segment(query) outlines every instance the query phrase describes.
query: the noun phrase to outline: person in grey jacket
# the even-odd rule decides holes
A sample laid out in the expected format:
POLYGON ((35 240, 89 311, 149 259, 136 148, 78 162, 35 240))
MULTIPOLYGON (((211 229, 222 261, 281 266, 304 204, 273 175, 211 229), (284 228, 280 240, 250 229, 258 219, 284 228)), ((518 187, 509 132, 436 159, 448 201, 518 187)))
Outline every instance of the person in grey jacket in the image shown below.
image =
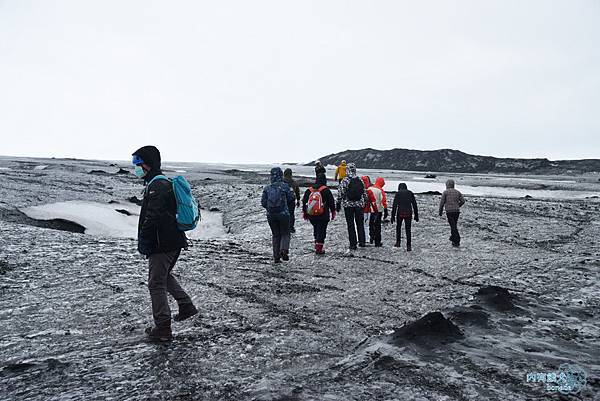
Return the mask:
POLYGON ((450 179, 446 182, 446 189, 442 195, 439 207, 439 216, 441 216, 445 207, 447 217, 451 230, 450 240, 454 247, 459 247, 461 238, 457 226, 460 213, 460 208, 464 205, 465 201, 462 193, 455 189, 455 184, 454 180, 450 179))

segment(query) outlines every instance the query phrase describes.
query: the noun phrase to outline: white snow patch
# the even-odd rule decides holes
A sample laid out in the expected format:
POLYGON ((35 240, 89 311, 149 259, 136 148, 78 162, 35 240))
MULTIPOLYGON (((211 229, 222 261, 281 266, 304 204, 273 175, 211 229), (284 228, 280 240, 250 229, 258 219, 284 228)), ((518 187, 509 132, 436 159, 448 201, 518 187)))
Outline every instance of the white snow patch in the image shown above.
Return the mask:
POLYGON ((201 213, 201 220, 196 229, 190 232, 185 232, 189 239, 208 239, 223 238, 227 236, 223 222, 223 217, 221 213, 202 210, 201 213))
MULTIPOLYGON (((114 204, 80 201, 67 201, 24 208, 20 210, 31 218, 42 220, 62 219, 74 222, 86 228, 84 233, 95 236, 129 238, 137 238, 137 229, 140 209, 137 205, 122 203, 112 203, 114 204), (116 211, 117 209, 129 212, 130 216, 116 211)), ((224 238, 226 234, 222 221, 222 214, 213 212, 202 211, 202 220, 195 230, 186 232, 188 237, 194 239, 203 239, 224 238)))
POLYGON ((11 168, 7 167, 0 167, 0 170, 13 170, 11 168))
POLYGON ((49 166, 47 165, 38 165, 34 167, 34 170, 44 170, 49 166))
POLYGON ((182 166, 172 165, 162 165, 163 169, 176 170, 182 170, 186 168, 187 167, 182 166))

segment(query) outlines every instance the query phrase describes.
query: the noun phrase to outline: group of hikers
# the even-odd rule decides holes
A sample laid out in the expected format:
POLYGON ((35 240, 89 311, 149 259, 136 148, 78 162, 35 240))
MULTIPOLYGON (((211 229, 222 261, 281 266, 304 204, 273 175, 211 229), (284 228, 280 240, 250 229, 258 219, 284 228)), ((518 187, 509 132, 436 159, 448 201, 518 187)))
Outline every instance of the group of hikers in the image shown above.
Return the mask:
MULTIPOLYGON (((295 231, 295 209, 301 206, 303 218, 313 225, 316 254, 322 255, 329 222, 343 209, 348 229, 348 234, 351 250, 366 246, 367 239, 377 247, 382 247, 381 224, 388 214, 387 198, 384 190, 385 180, 379 176, 372 185, 369 176, 358 177, 355 164, 344 162, 336 170, 335 179, 339 181, 337 199, 327 184, 326 169, 320 162, 316 162, 314 183, 300 196, 300 188, 293 178, 291 169, 272 168, 270 172, 270 183, 262 191, 261 204, 266 209, 268 223, 271 229, 274 263, 289 260, 290 235, 295 231)), ((199 217, 196 202, 191 193, 191 189, 183 177, 166 178, 161 171, 161 158, 159 150, 153 146, 145 146, 132 153, 132 163, 135 175, 145 183, 145 187, 138 225, 138 252, 147 257, 149 266, 148 285, 152 306, 154 326, 146 328, 146 335, 150 341, 168 341, 172 340, 171 315, 167 294, 171 295, 178 303, 178 312, 172 319, 178 323, 199 313, 191 298, 179 284, 172 272, 183 248, 187 248, 188 242, 185 231, 195 227, 199 217)), ((396 224, 396 246, 400 247, 402 223, 405 227, 407 251, 411 250, 411 220, 419 221, 417 204, 414 195, 405 184, 400 184, 392 205, 391 222, 396 224)), ((448 179, 439 207, 440 217, 445 207, 451 230, 450 240, 455 247, 460 245, 460 237, 457 228, 460 206, 465 203, 462 194, 454 189, 454 182, 448 179)))
MULTIPOLYGON (((278 166, 270 170, 270 184, 264 187, 261 199, 261 206, 266 209, 268 223, 272 233, 272 244, 274 264, 289 260, 289 250, 291 234, 295 232, 295 209, 301 206, 303 218, 312 224, 313 230, 315 253, 321 255, 325 253, 324 246, 329 222, 343 209, 347 227, 350 252, 367 246, 367 240, 376 247, 382 247, 382 221, 388 218, 388 207, 384 177, 378 177, 373 184, 369 176, 358 177, 355 164, 343 160, 336 169, 334 179, 339 182, 336 199, 327 184, 326 169, 319 160, 315 165, 315 182, 306 189, 301 199, 299 186, 292 176, 293 172, 288 167, 284 172, 278 166)), ((401 247, 402 225, 404 225, 407 251, 412 251, 412 237, 411 232, 412 220, 419 221, 418 206, 413 192, 408 189, 406 183, 400 183, 393 200, 391 211, 391 224, 396 223, 396 238, 395 247, 401 247)), ((454 188, 455 184, 451 179, 446 182, 446 189, 442 195, 439 207, 439 213, 441 217, 445 208, 451 231, 450 241, 454 247, 460 246, 460 236, 457 225, 461 207, 465 202, 462 194, 454 188)))

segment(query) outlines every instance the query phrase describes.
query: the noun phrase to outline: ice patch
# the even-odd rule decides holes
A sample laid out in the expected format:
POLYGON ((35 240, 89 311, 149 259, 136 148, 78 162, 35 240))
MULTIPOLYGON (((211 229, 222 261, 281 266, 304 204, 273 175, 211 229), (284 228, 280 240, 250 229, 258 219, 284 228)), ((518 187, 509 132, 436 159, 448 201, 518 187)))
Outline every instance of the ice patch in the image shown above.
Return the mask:
MULTIPOLYGON (((530 195, 534 198, 543 199, 582 199, 600 194, 596 192, 569 190, 554 190, 526 189, 507 187, 480 186, 462 185, 458 184, 457 189, 465 195, 491 197, 520 198, 530 195)), ((442 192, 446 189, 444 183, 435 181, 426 182, 405 180, 386 180, 386 191, 396 191, 398 184, 402 182, 407 184, 408 189, 416 193, 422 193, 432 191, 437 191, 442 192)))
MULTIPOLYGON (((121 203, 103 204, 105 203, 78 201, 67 201, 24 208, 20 210, 29 217, 39 220, 46 220, 61 219, 71 221, 85 227, 85 234, 96 236, 127 238, 137 238, 137 229, 140 207, 131 204, 121 203)), ((202 211, 202 220, 195 230, 186 232, 188 237, 194 239, 207 239, 222 238, 227 235, 222 222, 222 214, 213 212, 202 211)))

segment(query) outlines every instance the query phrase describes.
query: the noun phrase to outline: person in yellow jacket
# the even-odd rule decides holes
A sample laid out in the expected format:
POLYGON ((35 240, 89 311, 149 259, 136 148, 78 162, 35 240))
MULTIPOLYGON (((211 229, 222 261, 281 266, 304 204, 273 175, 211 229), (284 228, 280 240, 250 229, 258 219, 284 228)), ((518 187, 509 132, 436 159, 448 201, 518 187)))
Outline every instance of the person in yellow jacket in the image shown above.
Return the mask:
POLYGON ((347 165, 345 160, 342 160, 340 164, 336 169, 334 179, 340 182, 345 178, 347 174, 346 169, 347 169, 347 165))

